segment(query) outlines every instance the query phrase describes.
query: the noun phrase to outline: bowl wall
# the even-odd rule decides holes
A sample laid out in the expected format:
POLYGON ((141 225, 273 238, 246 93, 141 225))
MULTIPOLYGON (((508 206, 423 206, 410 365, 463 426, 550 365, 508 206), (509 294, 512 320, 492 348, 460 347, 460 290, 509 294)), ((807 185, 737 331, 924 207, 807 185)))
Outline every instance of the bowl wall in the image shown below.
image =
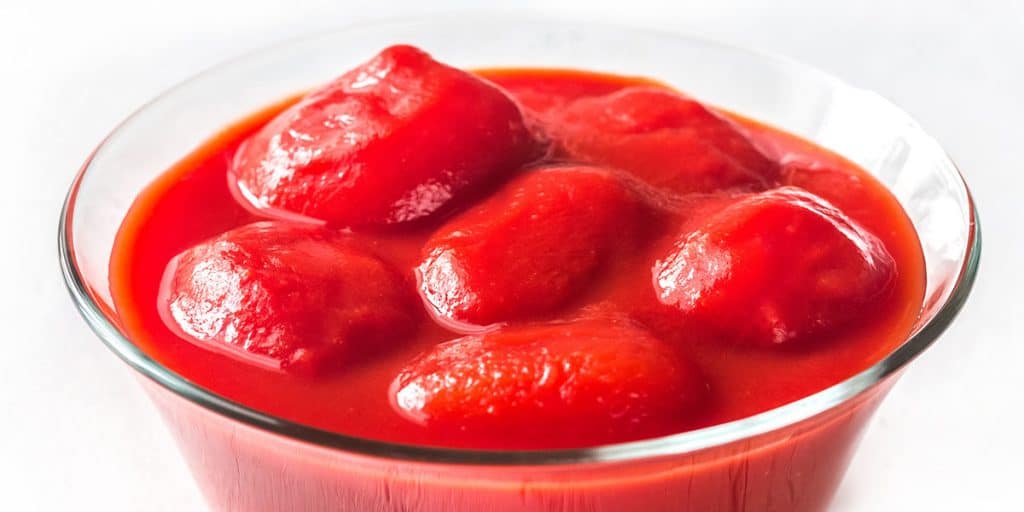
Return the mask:
POLYGON ((260 512, 299 511, 536 512, 540 511, 669 512, 745 511, 814 512, 827 510, 868 420, 890 387, 891 380, 814 418, 765 434, 690 453, 649 457, 630 461, 536 465, 480 465, 416 462, 354 454, 302 442, 255 428, 202 408, 145 378, 139 380, 160 410, 212 510, 260 512))

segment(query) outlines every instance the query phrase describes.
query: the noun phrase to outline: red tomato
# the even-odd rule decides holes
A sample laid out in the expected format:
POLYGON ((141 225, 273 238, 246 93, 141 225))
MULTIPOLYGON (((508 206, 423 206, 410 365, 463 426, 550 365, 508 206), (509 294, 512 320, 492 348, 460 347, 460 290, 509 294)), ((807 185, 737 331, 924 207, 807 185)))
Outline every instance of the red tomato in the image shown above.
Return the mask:
POLYGON ((586 287, 595 271, 604 263, 609 253, 617 248, 627 249, 635 244, 643 208, 628 185, 618 176, 605 170, 589 167, 554 167, 532 171, 518 177, 494 195, 444 225, 424 246, 424 258, 418 269, 421 295, 441 319, 458 323, 484 325, 546 312, 565 304, 586 287))
POLYGON ((653 87, 631 87, 605 96, 580 99, 569 106, 561 117, 561 125, 553 131, 561 151, 569 158, 624 169, 653 185, 668 188, 681 193, 718 191, 725 188, 763 189, 777 181, 778 166, 761 153, 733 123, 714 113, 700 103, 672 91, 653 87))
POLYGON ((336 370, 346 354, 376 349, 411 331, 415 304, 407 292, 405 280, 380 259, 348 245, 336 235, 322 229, 276 222, 260 222, 236 228, 177 255, 166 269, 161 288, 161 313, 170 327, 195 344, 274 369, 307 374, 336 370))
POLYGON ((439 63, 423 52, 410 46, 393 46, 309 95, 271 121, 241 146, 234 159, 230 177, 243 197, 256 208, 277 215, 291 213, 348 226, 382 225, 405 222, 429 216, 462 194, 521 166, 539 154, 517 105, 499 89, 474 75, 439 63))
POLYGON ((543 444, 561 432, 571 435, 576 446, 640 435, 657 435, 677 428, 697 412, 707 389, 692 363, 643 329, 609 320, 586 320, 573 323, 543 324, 465 337, 444 343, 410 363, 391 384, 392 403, 400 415, 417 423, 456 432, 501 435, 507 443, 543 444))
POLYGON ((797 188, 786 187, 746 197, 708 216, 692 219, 670 249, 653 266, 653 284, 659 300, 685 319, 708 328, 723 342, 739 342, 762 346, 789 346, 795 343, 814 341, 814 336, 865 317, 874 305, 892 289, 896 276, 895 263, 881 241, 823 199, 797 188))

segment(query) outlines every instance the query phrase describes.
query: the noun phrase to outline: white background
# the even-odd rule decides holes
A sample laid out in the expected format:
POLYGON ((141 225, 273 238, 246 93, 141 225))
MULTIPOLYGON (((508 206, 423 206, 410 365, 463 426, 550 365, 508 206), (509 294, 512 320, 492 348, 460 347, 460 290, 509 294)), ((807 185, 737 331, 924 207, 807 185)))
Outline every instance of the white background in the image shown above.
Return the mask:
MULTIPOLYGON (((0 355, 0 509, 15 510, 203 511, 199 496, 155 412, 138 389, 128 370, 94 338, 74 311, 58 275, 55 242, 59 204, 79 164, 116 123, 149 98, 178 81, 225 58, 287 38, 364 19, 474 6, 474 2, 409 2, 405 5, 342 1, 217 3, 211 0, 143 1, 122 0, 66 1, 0 0, 0 281, 0 314, 5 332, 0 355)), ((1019 507, 1024 410, 1024 298, 1024 208, 1020 200, 1024 187, 1024 2, 866 1, 677 2, 657 4, 623 0, 603 6, 593 2, 505 2, 504 8, 678 30, 794 56, 890 98, 917 118, 946 147, 965 172, 980 206, 985 245, 981 276, 965 312, 942 340, 913 365, 880 410, 835 501, 835 511, 955 510, 998 511, 1019 507)))

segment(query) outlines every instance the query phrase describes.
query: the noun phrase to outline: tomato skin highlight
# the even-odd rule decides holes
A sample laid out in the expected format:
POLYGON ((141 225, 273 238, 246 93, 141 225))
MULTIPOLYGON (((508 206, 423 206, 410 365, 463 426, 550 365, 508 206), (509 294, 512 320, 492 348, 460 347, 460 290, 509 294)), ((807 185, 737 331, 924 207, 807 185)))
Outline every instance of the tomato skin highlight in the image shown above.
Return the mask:
POLYGON ((708 388, 693 363, 643 329, 621 322, 592 319, 569 322, 526 326, 459 338, 439 345, 410 363, 398 376, 391 387, 392 406, 403 416, 422 425, 454 432, 467 431, 474 435, 500 435, 513 444, 541 443, 547 430, 564 430, 591 442, 607 442, 639 434, 648 435, 665 432, 698 410, 708 388))
POLYGON ((653 284, 659 301, 671 307, 685 318, 710 328, 726 342, 741 342, 764 347, 789 346, 812 340, 815 336, 859 320, 871 314, 874 304, 891 291, 896 277, 895 262, 881 241, 820 197, 794 187, 784 187, 742 198, 704 219, 693 219, 674 243, 671 251, 657 260, 652 269, 653 284))
POLYGON ((159 307, 167 325, 193 343, 271 369, 310 375, 338 371, 347 356, 379 350, 377 345, 391 343, 412 332, 414 326, 413 303, 407 292, 405 280, 382 260, 348 243, 335 233, 322 229, 287 223, 265 221, 238 227, 179 254, 169 265, 162 281, 159 307), (364 286, 368 279, 374 285, 364 286))
POLYGON ((435 316, 457 328, 461 324, 481 326, 549 312, 569 302, 583 290, 613 253, 634 247, 640 237, 641 219, 645 216, 644 207, 626 180, 608 170, 584 166, 567 166, 537 169, 526 172, 490 197, 443 225, 426 243, 417 273, 422 297, 435 316))
POLYGON ((245 141, 234 158, 229 179, 243 201, 262 214, 279 217, 302 216, 341 226, 364 227, 404 223, 429 216, 446 207, 450 201, 505 176, 543 152, 527 128, 516 103, 497 87, 469 73, 441 64, 420 50, 407 46, 393 46, 323 87, 313 91, 245 141))

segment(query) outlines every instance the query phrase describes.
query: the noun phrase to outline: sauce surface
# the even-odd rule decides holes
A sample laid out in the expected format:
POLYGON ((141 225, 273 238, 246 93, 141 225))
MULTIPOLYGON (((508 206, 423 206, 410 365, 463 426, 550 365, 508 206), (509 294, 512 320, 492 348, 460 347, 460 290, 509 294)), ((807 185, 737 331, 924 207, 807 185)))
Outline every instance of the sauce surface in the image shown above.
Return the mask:
MULTIPOLYGON (((225 178, 240 144, 296 101, 292 99, 265 109, 225 129, 148 186, 133 204, 120 230, 110 260, 111 289, 123 330, 148 354, 187 379, 215 393, 269 414, 329 431, 392 442, 453 447, 505 449, 571 447, 602 443, 601 438, 581 439, 570 429, 549 429, 543 438, 521 439, 436 428, 412 422, 398 414, 390 401, 392 382, 419 355, 460 336, 423 309, 415 334, 379 353, 349 365, 342 371, 314 378, 265 369, 190 342, 169 329, 159 310, 161 280, 168 263, 182 251, 231 229, 263 219, 240 204, 225 178)), ((790 350, 760 350, 737 344, 686 342, 685 351, 698 367, 709 393, 699 413, 647 435, 668 434, 739 419, 805 397, 848 378, 879 360, 905 340, 917 317, 924 290, 924 263, 914 229, 894 197, 876 180, 847 160, 804 140, 734 114, 718 111, 737 125, 768 158, 781 163, 780 185, 800 186, 831 202, 879 239, 894 259, 897 277, 893 289, 866 320, 829 333, 827 343, 790 350)), ((573 102, 613 94, 631 85, 658 86, 650 80, 566 70, 503 69, 476 72, 502 88, 517 101, 532 125, 552 125, 573 102)), ((648 250, 615 254, 615 273, 599 274, 595 283, 549 314, 532 315, 531 321, 574 318, 589 311, 612 309, 614 314, 630 315, 639 312, 638 289, 650 290, 652 257, 648 250)), ((350 236, 415 282, 415 269, 421 264, 423 247, 452 214, 445 214, 396 229, 357 231, 350 236)), ((696 195, 694 201, 703 204, 725 199, 730 193, 696 195)), ((670 233, 674 226, 667 221, 653 228, 670 233)), ((471 201, 480 201, 491 190, 481 190, 471 201)), ((548 156, 551 161, 564 162, 564 157, 548 156)))

